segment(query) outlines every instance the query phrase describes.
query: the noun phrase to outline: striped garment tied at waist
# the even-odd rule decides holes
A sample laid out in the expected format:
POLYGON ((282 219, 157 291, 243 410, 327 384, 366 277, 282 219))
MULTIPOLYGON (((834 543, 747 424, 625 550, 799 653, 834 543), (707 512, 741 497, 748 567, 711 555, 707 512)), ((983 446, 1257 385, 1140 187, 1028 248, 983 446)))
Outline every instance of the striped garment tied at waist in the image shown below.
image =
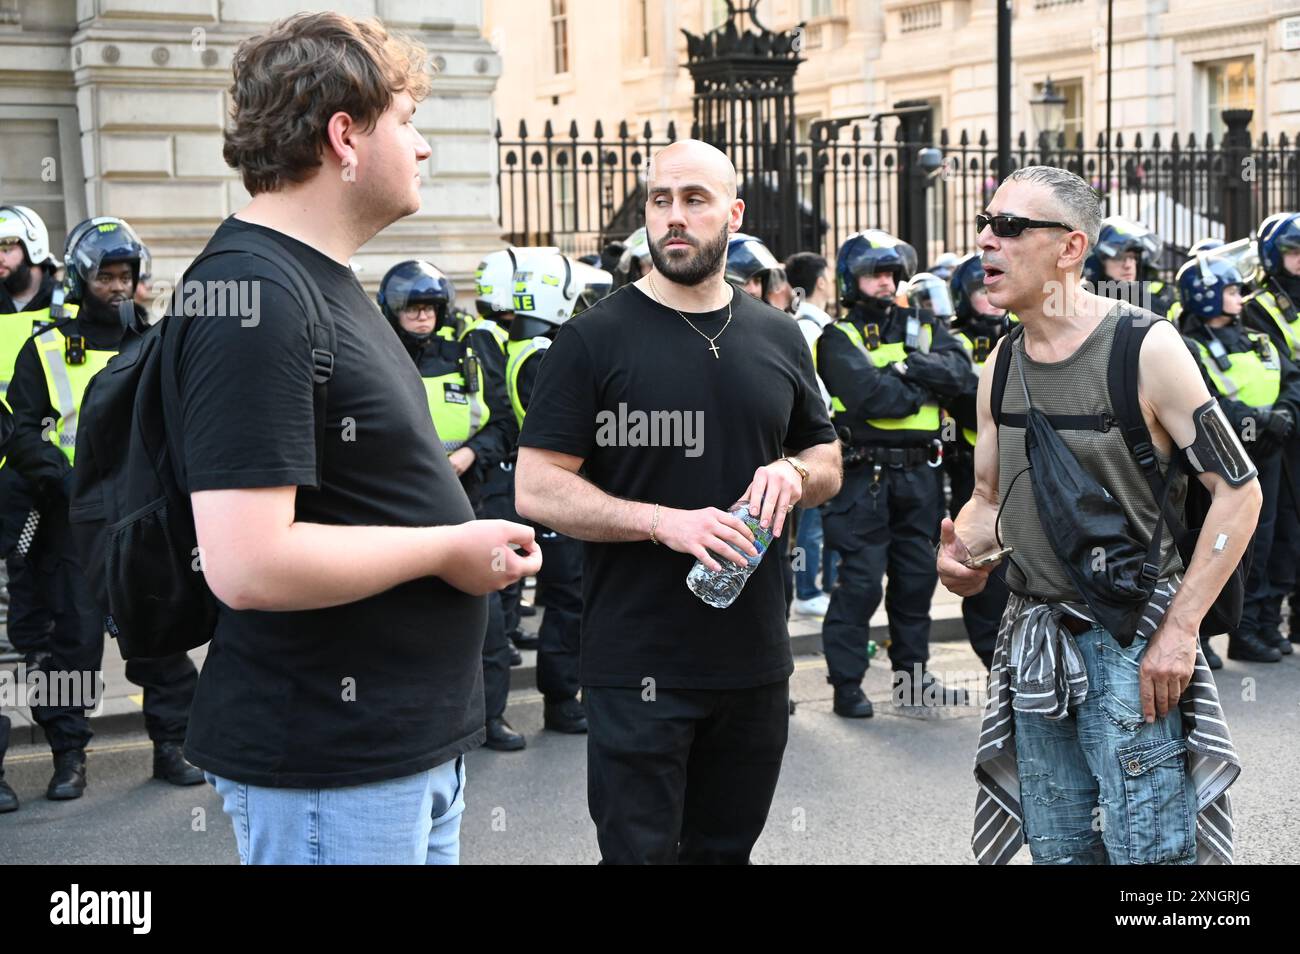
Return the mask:
MULTIPOLYGON (((988 681, 988 695, 974 767, 978 788, 971 848, 980 864, 1007 864, 1025 842, 1014 731, 1014 711, 1035 712, 1061 719, 1068 708, 1086 697, 1087 681, 1073 636, 1060 622, 1068 615, 1094 623, 1087 605, 1036 602, 1012 593, 1003 615, 988 681)), ((1241 772, 1211 672, 1198 642, 1194 675, 1179 703, 1189 761, 1189 770, 1197 795, 1197 864, 1232 864, 1233 830, 1229 788, 1241 772)), ((1151 638, 1183 579, 1175 574, 1159 582, 1136 634, 1139 639, 1151 638)))

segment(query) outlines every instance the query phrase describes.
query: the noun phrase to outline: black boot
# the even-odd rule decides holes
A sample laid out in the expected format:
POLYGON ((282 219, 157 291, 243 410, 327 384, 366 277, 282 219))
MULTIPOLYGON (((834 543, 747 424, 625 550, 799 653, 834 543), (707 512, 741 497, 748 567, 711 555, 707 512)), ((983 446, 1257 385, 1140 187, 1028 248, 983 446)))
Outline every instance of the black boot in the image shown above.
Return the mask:
POLYGON ((1228 659, 1251 662, 1277 662, 1281 660, 1281 654, 1275 647, 1265 644, 1255 633, 1244 632, 1230 635, 1228 650, 1228 659))
POLYGON ((87 784, 86 773, 86 759, 84 749, 71 749, 53 754, 54 772, 47 788, 47 798, 51 800, 68 800, 80 798, 84 792, 87 784))
POLYGON ((1202 650, 1209 668, 1214 671, 1222 669, 1224 664, 1222 660, 1214 650, 1211 644, 1210 637, 1206 636, 1201 636, 1201 642, 1202 650))
POLYGON ((574 697, 555 703, 546 700, 544 707, 544 728, 550 730, 568 734, 582 734, 588 731, 587 719, 581 703, 574 697))
POLYGON ((1290 641, 1282 634, 1277 626, 1263 627, 1259 634, 1260 641, 1266 645, 1276 648, 1282 656, 1291 655, 1293 651, 1290 641))
POLYGON ((519 604, 519 614, 521 618, 527 618, 536 616, 537 612, 537 608, 531 603, 521 598, 519 604))
POLYGON ((524 749, 526 745, 526 740, 524 736, 514 730, 504 718, 493 718, 486 721, 487 736, 483 746, 498 751, 515 751, 524 749))
POLYGON ((522 665, 523 659, 519 650, 514 645, 509 645, 510 655, 510 664, 511 668, 517 667, 522 665))
POLYGON ((16 794, 12 788, 4 779, 3 771, 0 771, 0 814, 8 813, 18 810, 19 806, 19 802, 16 794))
POLYGON ((520 630, 516 630, 508 634, 510 640, 517 649, 537 649, 540 642, 538 635, 534 633, 526 633, 520 630))
POLYGON ((872 704, 859 685, 850 683, 836 686, 834 691, 833 712, 837 715, 846 718, 871 718, 874 712, 872 704))
POLYGON ((205 781, 204 773, 185 759, 179 742, 154 742, 153 778, 166 781, 173 785, 186 786, 199 784, 205 781))

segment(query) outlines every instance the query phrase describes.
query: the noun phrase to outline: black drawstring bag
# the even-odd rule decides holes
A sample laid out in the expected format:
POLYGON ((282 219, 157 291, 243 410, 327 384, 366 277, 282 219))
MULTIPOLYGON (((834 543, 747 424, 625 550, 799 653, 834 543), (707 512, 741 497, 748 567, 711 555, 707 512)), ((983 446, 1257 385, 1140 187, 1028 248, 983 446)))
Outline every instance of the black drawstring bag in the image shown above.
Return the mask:
POLYGON ((1056 556, 1099 623, 1125 648, 1132 643, 1140 620, 1152 596, 1160 571, 1159 559, 1168 493, 1174 481, 1167 481, 1163 500, 1159 500, 1160 514, 1149 544, 1145 547, 1130 535, 1128 519, 1119 501, 1085 469, 1061 439, 1045 414, 1032 406, 1019 353, 1016 357, 1026 403, 1025 448, 1040 522, 1056 556))

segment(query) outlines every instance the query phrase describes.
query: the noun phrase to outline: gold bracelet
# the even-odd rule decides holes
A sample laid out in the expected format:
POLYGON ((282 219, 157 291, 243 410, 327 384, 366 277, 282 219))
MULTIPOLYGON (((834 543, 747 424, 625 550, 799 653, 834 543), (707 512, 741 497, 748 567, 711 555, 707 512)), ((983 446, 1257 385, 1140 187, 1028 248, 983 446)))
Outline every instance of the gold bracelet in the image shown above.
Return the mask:
POLYGON ((650 541, 656 545, 660 545, 656 537, 656 530, 659 522, 660 512, 660 505, 655 503, 650 530, 650 541))

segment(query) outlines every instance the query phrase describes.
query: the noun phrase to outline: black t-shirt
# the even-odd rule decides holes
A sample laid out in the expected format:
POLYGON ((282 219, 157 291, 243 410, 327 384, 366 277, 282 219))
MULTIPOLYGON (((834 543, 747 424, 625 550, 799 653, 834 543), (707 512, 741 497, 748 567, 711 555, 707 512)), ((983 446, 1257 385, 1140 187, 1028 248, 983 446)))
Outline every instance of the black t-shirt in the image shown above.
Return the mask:
MULTIPOLYGON (((717 339, 718 359, 682 316, 650 299, 634 286, 627 286, 563 326, 542 359, 519 444, 583 457, 585 477, 610 495, 677 508, 728 507, 743 494, 757 468, 781 457, 786 447, 795 452, 836 439, 816 385, 809 349, 793 318, 738 291, 734 296, 732 325, 717 339)), ((584 685, 640 686, 649 677, 661 688, 745 688, 781 681, 793 671, 779 556, 768 552, 735 602, 721 611, 704 604, 685 585, 694 557, 646 542, 585 544, 581 677, 584 685)), ((708 336, 717 335, 727 318, 727 308, 689 317, 708 336)), ((786 542, 773 540, 774 552, 786 542)))
MULTIPOLYGON (((317 490, 311 351, 303 308, 266 263, 249 255, 221 255, 191 271, 189 281, 259 281, 259 315, 255 326, 235 316, 192 318, 179 359, 186 467, 190 491, 297 485, 296 520, 318 524, 422 527, 463 523, 474 516, 435 432, 420 374, 391 328, 348 267, 281 233, 229 218, 216 233, 257 231, 269 236, 305 266, 317 283, 333 318, 337 337, 334 374, 329 382, 321 485, 317 490)), ((481 743, 484 731, 481 654, 486 622, 486 602, 430 576, 354 603, 315 611, 276 612, 236 611, 222 605, 190 715, 185 755, 201 768, 243 783, 279 787, 338 787, 401 777, 434 767, 481 743)))

